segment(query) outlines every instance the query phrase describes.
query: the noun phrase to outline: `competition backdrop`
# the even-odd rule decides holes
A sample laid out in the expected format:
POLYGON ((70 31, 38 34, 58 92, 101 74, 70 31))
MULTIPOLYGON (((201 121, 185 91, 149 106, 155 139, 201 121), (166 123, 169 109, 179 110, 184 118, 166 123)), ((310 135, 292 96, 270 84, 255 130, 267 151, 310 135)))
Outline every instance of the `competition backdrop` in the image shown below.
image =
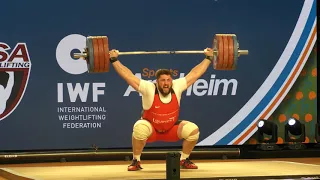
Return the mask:
MULTIPOLYGON (((140 96, 118 76, 114 70, 104 74, 87 74, 85 62, 73 59, 71 54, 85 48, 85 37, 89 35, 105 35, 109 37, 109 47, 120 51, 189 50, 200 50, 211 46, 214 35, 220 33, 233 33, 237 35, 241 49, 249 50, 249 55, 240 57, 236 71, 217 71, 210 67, 206 73, 182 95, 180 119, 192 120, 199 126, 201 133, 198 146, 211 145, 224 145, 257 143, 253 136, 256 131, 255 125, 258 118, 271 119, 282 124, 295 113, 308 124, 308 142, 314 142, 314 124, 316 117, 316 50, 312 51, 316 40, 316 0, 278 0, 260 1, 238 0, 180 1, 79 1, 50 1, 40 2, 10 1, 2 2, 2 24, 0 30, 0 77, 1 81, 0 92, 0 134, 1 138, 0 150, 55 149, 66 149, 89 148, 93 143, 102 148, 116 148, 131 147, 132 126, 139 117, 142 109, 140 96), (299 75, 308 81, 300 80, 304 90, 300 92, 298 86, 290 95, 300 101, 300 107, 284 108, 271 116, 293 87, 299 75), (308 69, 303 68, 309 60, 311 64, 308 69)), ((175 79, 184 76, 205 57, 201 53, 187 55, 140 55, 124 56, 119 58, 136 76, 148 80, 155 80, 154 73, 159 67, 171 69, 175 79)), ((182 143, 159 143, 147 144, 147 146, 177 146, 182 143)))

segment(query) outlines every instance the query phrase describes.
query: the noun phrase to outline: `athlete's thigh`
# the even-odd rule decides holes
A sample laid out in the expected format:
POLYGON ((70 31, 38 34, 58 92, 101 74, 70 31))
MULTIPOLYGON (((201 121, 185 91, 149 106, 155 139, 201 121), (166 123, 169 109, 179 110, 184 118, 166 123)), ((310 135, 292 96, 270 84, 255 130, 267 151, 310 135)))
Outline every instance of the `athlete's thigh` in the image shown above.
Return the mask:
POLYGON ((151 123, 152 131, 152 132, 150 136, 148 137, 147 142, 149 143, 157 141, 157 134, 158 134, 153 125, 151 123))

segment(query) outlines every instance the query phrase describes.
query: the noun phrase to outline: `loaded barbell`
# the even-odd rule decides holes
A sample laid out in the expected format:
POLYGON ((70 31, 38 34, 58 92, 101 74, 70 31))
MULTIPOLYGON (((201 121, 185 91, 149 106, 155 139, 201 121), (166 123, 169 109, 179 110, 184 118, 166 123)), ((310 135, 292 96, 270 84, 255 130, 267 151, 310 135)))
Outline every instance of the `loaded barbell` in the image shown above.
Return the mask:
MULTIPOLYGON (((242 55, 248 55, 248 50, 240 50, 239 43, 235 34, 216 34, 213 39, 213 43, 212 48, 214 52, 213 63, 213 68, 217 70, 235 70, 237 66, 238 58, 242 55)), ((74 58, 83 58, 87 63, 89 73, 98 72, 109 72, 110 64, 109 45, 107 36, 88 36, 86 39, 86 46, 83 52, 79 53, 74 53, 74 58)), ((202 50, 189 50, 185 51, 141 51, 123 52, 119 52, 119 55, 131 55, 154 54, 201 54, 205 52, 202 50)))

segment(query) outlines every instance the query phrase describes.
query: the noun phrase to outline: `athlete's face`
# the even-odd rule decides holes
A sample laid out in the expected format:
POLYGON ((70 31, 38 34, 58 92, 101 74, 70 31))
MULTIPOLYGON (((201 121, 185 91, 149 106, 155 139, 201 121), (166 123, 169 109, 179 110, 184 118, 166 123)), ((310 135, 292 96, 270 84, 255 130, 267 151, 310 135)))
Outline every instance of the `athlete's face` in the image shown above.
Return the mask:
POLYGON ((162 74, 164 75, 160 75, 159 79, 157 79, 158 88, 159 90, 162 94, 162 95, 167 96, 170 92, 171 87, 172 89, 172 77, 169 75, 162 74))

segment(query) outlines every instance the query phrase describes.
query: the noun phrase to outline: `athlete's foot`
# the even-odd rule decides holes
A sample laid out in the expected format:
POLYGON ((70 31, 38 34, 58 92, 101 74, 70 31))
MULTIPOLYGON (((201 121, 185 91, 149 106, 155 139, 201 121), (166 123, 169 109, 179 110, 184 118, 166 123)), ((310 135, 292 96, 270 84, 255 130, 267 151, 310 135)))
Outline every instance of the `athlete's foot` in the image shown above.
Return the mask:
POLYGON ((197 164, 196 166, 193 162, 192 163, 188 157, 187 159, 183 160, 180 161, 180 167, 183 169, 198 169, 198 168, 197 164))
POLYGON ((133 159, 132 162, 128 167, 128 171, 135 171, 143 169, 141 166, 141 162, 136 160, 137 159, 133 159))

